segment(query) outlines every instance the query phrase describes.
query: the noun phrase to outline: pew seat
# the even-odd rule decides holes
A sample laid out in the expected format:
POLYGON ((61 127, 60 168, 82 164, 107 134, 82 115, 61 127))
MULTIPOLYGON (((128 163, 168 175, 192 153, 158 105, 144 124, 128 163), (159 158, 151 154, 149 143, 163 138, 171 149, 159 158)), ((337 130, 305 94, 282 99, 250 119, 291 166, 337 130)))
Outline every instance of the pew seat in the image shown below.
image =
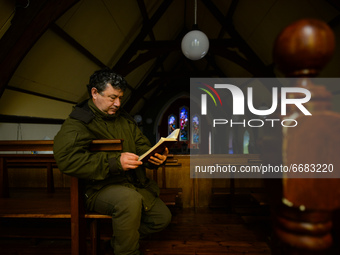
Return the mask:
MULTIPOLYGON (((111 216, 85 211, 80 187, 78 178, 71 177, 71 183, 70 188, 56 190, 54 186, 53 177, 53 168, 57 167, 54 159, 53 154, 18 154, 13 151, 34 152, 53 151, 53 140, 27 140, 25 141, 0 141, 0 151, 6 152, 0 155, 0 218, 25 219, 69 219, 71 226, 71 255, 78 255, 86 253, 86 241, 88 234, 86 228, 89 222, 90 230, 91 254, 98 254, 99 246, 100 234, 98 230, 98 221, 102 219, 111 219, 111 216), (43 191, 32 188, 27 190, 19 195, 14 193, 10 193, 8 182, 8 168, 19 168, 17 167, 38 168, 46 168, 47 172, 47 188, 43 191)), ((180 188, 166 189, 165 169, 166 165, 163 165, 162 175, 163 185, 161 191, 161 197, 165 202, 169 206, 178 204, 180 196, 182 190, 180 188)), ((91 145, 90 149, 94 151, 109 151, 122 149, 122 140, 94 140, 91 145)), ((169 160, 170 164, 180 166, 174 158, 172 154, 169 160)), ((152 176, 157 179, 157 168, 152 176)))
MULTIPOLYGON (((68 195, 62 195, 54 191, 53 176, 53 166, 56 166, 53 154, 22 154, 22 152, 49 152, 53 151, 53 140, 25 140, 21 141, 0 141, 0 151, 6 152, 0 155, 0 183, 1 187, 0 192, 0 218, 13 218, 70 219, 71 229, 71 254, 76 255, 85 254, 86 250, 86 219, 91 219, 90 224, 91 254, 98 254, 98 242, 97 219, 112 218, 109 216, 85 211, 83 204, 81 192, 77 178, 71 176, 71 186, 68 195), (48 195, 44 198, 40 196, 29 196, 29 193, 22 197, 17 197, 9 195, 8 178, 8 167, 18 167, 19 165, 27 167, 38 167, 36 166, 46 167, 47 171, 47 191, 48 195)), ((94 151, 109 151, 122 149, 122 140, 114 139, 116 140, 94 140, 89 148, 94 151)))

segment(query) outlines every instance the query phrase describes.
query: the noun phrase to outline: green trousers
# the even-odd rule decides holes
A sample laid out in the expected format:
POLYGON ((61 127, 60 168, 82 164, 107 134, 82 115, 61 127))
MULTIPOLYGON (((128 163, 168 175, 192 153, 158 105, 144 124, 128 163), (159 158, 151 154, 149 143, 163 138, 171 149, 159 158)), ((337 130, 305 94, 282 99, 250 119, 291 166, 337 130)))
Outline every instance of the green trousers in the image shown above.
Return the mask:
POLYGON ((147 211, 143 210, 142 201, 142 195, 133 189, 120 185, 110 185, 100 190, 94 205, 94 211, 103 214, 112 216, 112 220, 113 236, 111 242, 115 255, 134 255, 141 254, 139 250, 139 239, 149 234, 163 230, 171 221, 171 214, 168 208, 161 199, 157 198, 153 207, 147 211))

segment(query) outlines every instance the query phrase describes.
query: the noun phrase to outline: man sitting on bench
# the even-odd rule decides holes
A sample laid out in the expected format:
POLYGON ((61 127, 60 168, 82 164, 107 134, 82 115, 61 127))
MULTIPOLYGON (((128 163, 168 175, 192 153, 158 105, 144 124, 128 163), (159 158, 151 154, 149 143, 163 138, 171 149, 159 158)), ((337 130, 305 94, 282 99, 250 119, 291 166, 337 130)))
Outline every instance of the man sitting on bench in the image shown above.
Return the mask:
POLYGON ((116 255, 139 254, 139 238, 148 234, 163 230, 171 222, 171 212, 159 197, 159 189, 156 183, 146 177, 144 167, 155 168, 164 163, 168 154, 168 149, 162 154, 157 153, 145 164, 138 160, 138 156, 150 149, 151 145, 147 138, 143 135, 133 119, 121 107, 121 102, 126 86, 124 78, 108 69, 104 69, 95 72, 89 79, 88 91, 91 98, 75 106, 73 110, 54 139, 54 155, 59 169, 64 173, 79 178, 85 188, 85 200, 87 209, 103 214, 112 216, 113 235, 111 243, 116 255), (123 151, 103 152, 91 152, 89 148, 91 141, 97 139, 123 139, 123 151))

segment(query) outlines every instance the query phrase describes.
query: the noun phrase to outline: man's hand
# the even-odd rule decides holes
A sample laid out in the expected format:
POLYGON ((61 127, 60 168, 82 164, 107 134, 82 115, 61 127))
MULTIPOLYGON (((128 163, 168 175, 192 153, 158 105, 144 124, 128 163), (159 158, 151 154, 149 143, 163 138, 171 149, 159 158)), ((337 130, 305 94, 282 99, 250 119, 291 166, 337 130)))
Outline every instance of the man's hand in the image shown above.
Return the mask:
POLYGON ((148 161, 149 162, 155 165, 160 165, 164 163, 167 158, 169 152, 168 148, 164 148, 166 149, 164 150, 163 154, 156 153, 155 155, 150 157, 148 161))
POLYGON ((131 169, 134 169, 143 164, 143 162, 139 161, 138 160, 139 156, 133 153, 125 152, 121 154, 120 160, 122 168, 125 171, 127 171, 131 169))

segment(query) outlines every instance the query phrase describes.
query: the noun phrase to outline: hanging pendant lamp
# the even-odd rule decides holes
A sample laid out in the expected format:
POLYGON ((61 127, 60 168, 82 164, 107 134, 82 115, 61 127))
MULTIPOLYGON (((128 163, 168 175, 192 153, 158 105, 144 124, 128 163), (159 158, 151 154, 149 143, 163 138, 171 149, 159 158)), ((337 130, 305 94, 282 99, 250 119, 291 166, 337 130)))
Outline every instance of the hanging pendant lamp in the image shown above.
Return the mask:
POLYGON ((195 15, 194 22, 194 30, 191 31, 186 34, 183 38, 181 44, 181 48, 184 55, 189 59, 194 60, 198 60, 202 58, 207 54, 209 47, 209 40, 207 36, 197 28, 197 0, 195 0, 195 4, 194 15, 195 15))

